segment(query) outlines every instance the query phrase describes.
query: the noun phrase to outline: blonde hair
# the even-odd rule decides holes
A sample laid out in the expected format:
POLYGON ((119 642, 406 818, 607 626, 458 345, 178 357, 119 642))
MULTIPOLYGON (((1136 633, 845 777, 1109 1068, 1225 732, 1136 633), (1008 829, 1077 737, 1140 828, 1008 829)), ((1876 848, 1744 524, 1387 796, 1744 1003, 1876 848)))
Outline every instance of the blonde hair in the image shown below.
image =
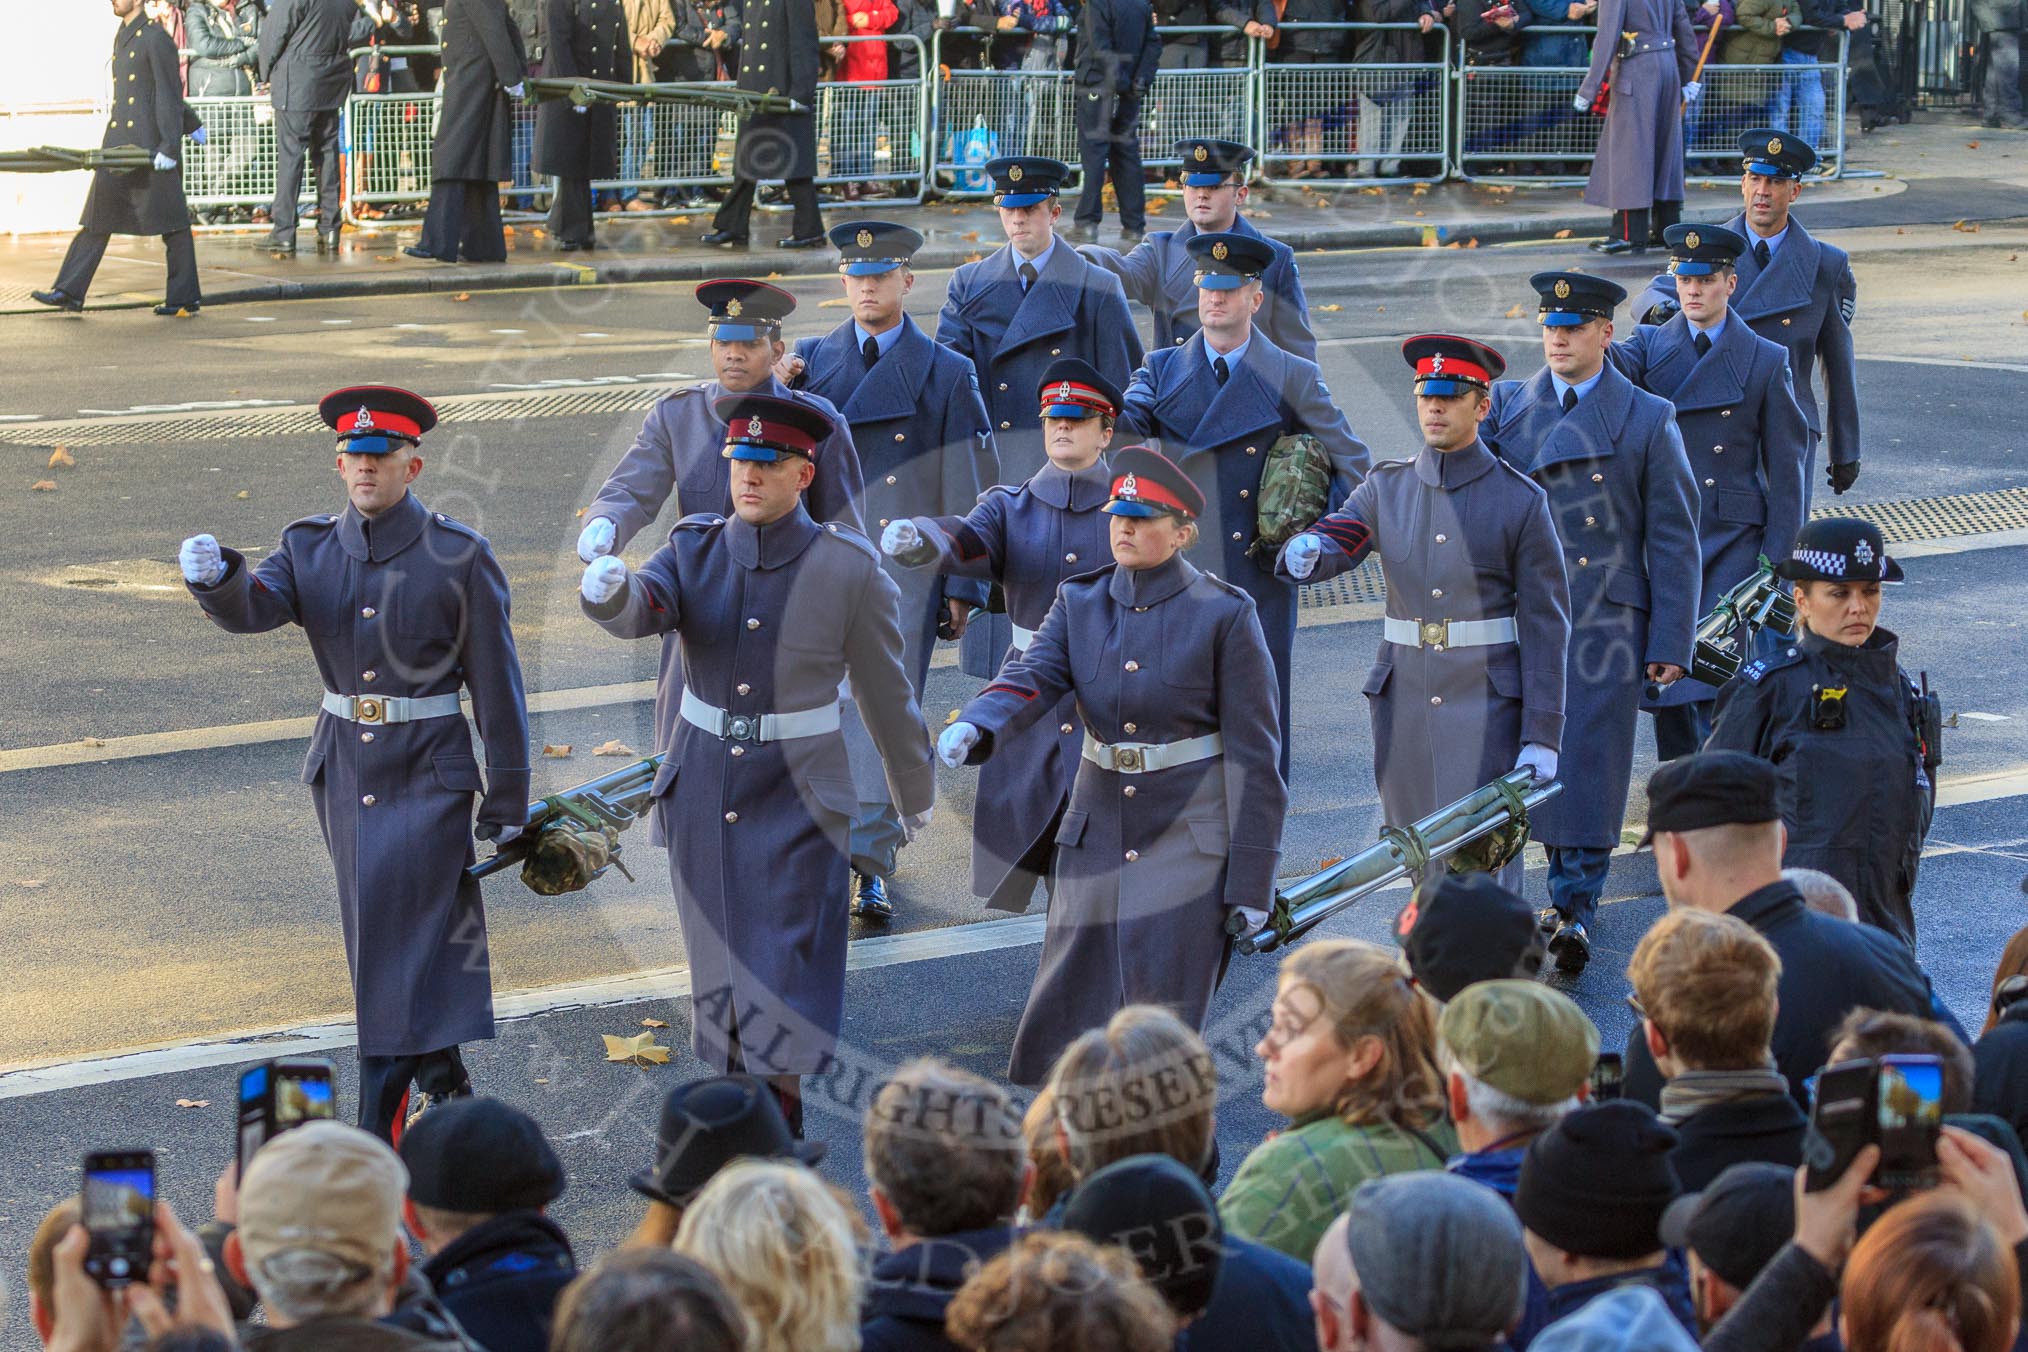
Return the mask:
POLYGON ((1733 916, 1680 907, 1669 911, 1640 939, 1627 973, 1646 1015, 1668 1041, 1672 1055, 1686 1067, 1699 1070, 1751 1070, 1769 1065, 1781 963, 1773 947, 1747 923, 1733 916))
POLYGON ((946 1328, 950 1341, 970 1352, 1165 1352, 1175 1344, 1177 1319, 1122 1247, 1096 1245, 1084 1237, 1063 1232, 1033 1231, 991 1260, 965 1283, 948 1306, 946 1328))
POLYGON ((752 1328, 754 1352, 856 1352, 860 1345, 859 1312, 864 1277, 848 1211, 824 1181, 799 1164, 743 1159, 716 1174, 685 1212, 672 1247, 698 1261, 717 1278, 745 1314, 752 1328))
POLYGON ((1296 985, 1307 989, 1319 1000, 1319 1018, 1327 1020, 1337 1044, 1349 1051, 1364 1038, 1372 1037, 1382 1049, 1382 1057, 1364 1078, 1341 1088, 1332 1111, 1348 1125, 1359 1126, 1384 1121, 1401 1126, 1423 1127, 1444 1116, 1443 1080, 1435 1059, 1436 1035, 1431 1003, 1415 990, 1393 957, 1374 945, 1348 940, 1325 940, 1304 944, 1283 961, 1278 976, 1278 992, 1296 985))

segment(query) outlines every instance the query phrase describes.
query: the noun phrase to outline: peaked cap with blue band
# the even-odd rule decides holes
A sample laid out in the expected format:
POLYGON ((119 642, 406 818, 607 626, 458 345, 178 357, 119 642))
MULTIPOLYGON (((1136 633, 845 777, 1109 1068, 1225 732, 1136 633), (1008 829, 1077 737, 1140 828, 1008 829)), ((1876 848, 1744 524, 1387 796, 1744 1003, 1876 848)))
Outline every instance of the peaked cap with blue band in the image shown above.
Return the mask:
POLYGON ((747 279, 723 279, 700 283, 695 290, 696 299, 710 312, 707 327, 711 339, 742 342, 779 334, 781 323, 796 307, 796 299, 788 292, 765 282, 747 279))
POLYGON ((421 436, 435 426, 439 418, 430 402, 411 391, 391 386, 367 385, 342 388, 324 397, 318 407, 323 422, 337 432, 341 451, 350 454, 386 454, 394 451, 396 442, 419 446, 421 436))
POLYGON ((880 220, 859 220, 836 225, 828 233, 829 240, 840 253, 840 274, 848 276, 876 275, 892 271, 907 264, 924 243, 924 235, 908 226, 880 220))
POLYGON ((779 461, 786 455, 798 455, 815 463, 818 445, 836 431, 833 421, 817 408, 797 400, 750 393, 723 395, 713 403, 713 413, 728 425, 722 456, 728 459, 767 462, 779 461))
POLYGON ((1070 176, 1071 168, 1061 161, 1039 156, 1010 156, 990 160, 982 168, 993 181, 993 202, 997 207, 1020 208, 1032 206, 1058 194, 1061 184, 1070 176))
POLYGON ((1415 371, 1414 388, 1417 395, 1452 396, 1474 389, 1484 394, 1506 369, 1505 357, 1490 346, 1472 339, 1452 335, 1428 334, 1407 339, 1402 346, 1403 357, 1415 371))
POLYGON ((1218 186, 1232 180, 1244 182, 1248 165, 1257 155, 1251 147, 1238 142, 1216 138, 1187 138, 1175 142, 1172 148, 1181 161, 1181 181, 1185 187, 1205 187, 1218 186))
POLYGON ((1743 236, 1723 226, 1677 224, 1668 227, 1663 233, 1670 257, 1669 273, 1679 276, 1702 276, 1711 274, 1721 267, 1732 266, 1748 246, 1743 236))
POLYGON ((1737 141, 1743 158, 1742 171, 1772 178, 1793 180, 1800 179, 1814 167, 1818 158, 1816 151, 1808 142, 1778 129, 1762 127, 1743 132, 1737 141))
POLYGON ((1532 275, 1530 285, 1540 296, 1539 320, 1543 326, 1576 326, 1597 318, 1611 319, 1616 307, 1628 297, 1625 289, 1609 280, 1587 274, 1567 272, 1545 272, 1532 275))
POLYGON ((1215 290, 1236 289, 1251 281, 1257 281, 1275 259, 1272 246, 1261 237, 1236 233, 1194 234, 1184 245, 1196 265, 1195 283, 1199 288, 1215 290))

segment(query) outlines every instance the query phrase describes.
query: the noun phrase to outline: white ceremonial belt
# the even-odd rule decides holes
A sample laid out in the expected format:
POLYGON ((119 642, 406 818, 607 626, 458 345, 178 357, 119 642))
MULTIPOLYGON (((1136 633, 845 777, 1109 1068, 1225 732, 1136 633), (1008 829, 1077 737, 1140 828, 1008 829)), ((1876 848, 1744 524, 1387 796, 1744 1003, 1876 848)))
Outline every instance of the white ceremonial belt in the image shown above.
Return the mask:
POLYGON ((457 715, 461 713, 461 696, 455 693, 424 697, 380 697, 346 696, 326 691, 322 698, 322 709, 336 717, 362 724, 384 725, 457 715))
POLYGON ((1386 641, 1404 646, 1436 649, 1486 646, 1519 641, 1515 618, 1509 616, 1492 619, 1460 621, 1452 620, 1413 620, 1385 617, 1383 630, 1386 641))
POLYGON ((682 720, 725 740, 764 743, 815 736, 836 731, 841 727, 840 707, 835 703, 817 708, 782 714, 736 715, 700 699, 687 688, 682 693, 679 711, 682 720))
POLYGON ((1024 652, 1033 644, 1036 636, 1036 631, 1024 628, 1018 625, 1012 625, 1012 643, 1015 648, 1024 652))
POLYGON ((1214 733, 1164 744, 1128 743, 1107 744, 1099 741, 1087 730, 1084 735, 1083 758, 1104 769, 1128 774, 1158 771, 1212 758, 1223 754, 1222 734, 1214 733))

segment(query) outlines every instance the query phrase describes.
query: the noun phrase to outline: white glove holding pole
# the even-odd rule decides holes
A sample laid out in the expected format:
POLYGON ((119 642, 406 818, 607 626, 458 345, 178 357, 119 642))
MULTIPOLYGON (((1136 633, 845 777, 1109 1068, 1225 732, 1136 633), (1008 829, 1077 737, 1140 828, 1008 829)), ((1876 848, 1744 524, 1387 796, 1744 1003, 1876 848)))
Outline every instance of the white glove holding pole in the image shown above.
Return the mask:
POLYGON ((1268 911, 1240 905, 1234 908, 1245 920, 1246 928, 1240 937, 1247 937, 1258 934, 1266 927, 1269 917, 1268 911))
POLYGON ((1286 546, 1283 555, 1283 565, 1291 577, 1298 581, 1304 581, 1312 575, 1321 556, 1323 543, 1318 536, 1306 532, 1291 539, 1286 546))
POLYGON ((518 101, 524 97, 525 89, 524 84, 519 82, 505 88, 505 92, 512 98, 518 101))
POLYGON ((524 834, 524 827, 516 825, 503 825, 498 828, 497 833, 493 838, 494 844, 498 847, 503 848, 524 834))
POLYGON ((1702 81, 1692 81, 1682 85, 1682 96, 1686 104, 1695 104, 1701 96, 1702 88, 1702 81))
POLYGON ((933 806, 920 813, 906 816, 900 820, 904 833, 905 843, 911 843, 927 829, 932 821, 934 810, 933 806))
POLYGON ((628 569, 622 560, 612 555, 594 560, 586 569, 581 582, 581 594, 586 601, 594 605, 604 605, 625 588, 628 576, 628 569))
POLYGON ((616 525, 609 518, 599 517, 590 521, 582 530, 577 543, 577 552, 582 562, 589 564, 600 557, 613 554, 616 537, 616 525))
POLYGON ((880 542, 882 551, 886 556, 898 558, 919 548, 922 542, 920 532, 911 520, 905 518, 892 521, 883 531, 880 542))
POLYGON ((1529 769, 1538 783, 1545 783, 1555 778, 1559 763, 1558 753, 1542 744, 1528 743, 1521 748, 1514 769, 1529 769))
POLYGON ((1590 101, 1580 96, 1573 98, 1572 106, 1575 111, 1586 112, 1590 110, 1590 101))
POLYGON ((960 721, 947 726, 940 735, 936 747, 937 756, 945 766, 955 768, 963 765, 970 752, 979 743, 981 736, 980 730, 970 722, 960 721))
POLYGON ((165 172, 173 170, 177 167, 178 161, 163 153, 157 151, 152 158, 153 167, 156 171, 165 172))
POLYGON ((179 550, 179 564, 186 583, 201 586, 212 586, 222 579, 225 569, 220 548, 214 537, 206 533, 184 539, 179 550))

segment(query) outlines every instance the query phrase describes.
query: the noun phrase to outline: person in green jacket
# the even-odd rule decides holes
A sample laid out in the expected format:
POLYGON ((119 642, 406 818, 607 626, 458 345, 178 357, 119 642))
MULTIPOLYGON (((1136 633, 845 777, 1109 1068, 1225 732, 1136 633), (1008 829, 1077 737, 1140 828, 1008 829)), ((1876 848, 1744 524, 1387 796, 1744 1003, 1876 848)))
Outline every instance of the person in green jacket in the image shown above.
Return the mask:
POLYGON ((1225 1229, 1309 1263, 1319 1240, 1362 1183, 1380 1175, 1441 1168, 1459 1148, 1454 1130, 1445 1117, 1442 1078, 1435 1064, 1434 1003, 1415 989, 1391 955, 1369 944, 1337 940, 1314 942, 1295 950, 1281 965, 1271 1027, 1255 1049, 1265 1065, 1264 1104, 1291 1119, 1289 1128, 1271 1136, 1243 1161, 1219 1203, 1225 1229))

